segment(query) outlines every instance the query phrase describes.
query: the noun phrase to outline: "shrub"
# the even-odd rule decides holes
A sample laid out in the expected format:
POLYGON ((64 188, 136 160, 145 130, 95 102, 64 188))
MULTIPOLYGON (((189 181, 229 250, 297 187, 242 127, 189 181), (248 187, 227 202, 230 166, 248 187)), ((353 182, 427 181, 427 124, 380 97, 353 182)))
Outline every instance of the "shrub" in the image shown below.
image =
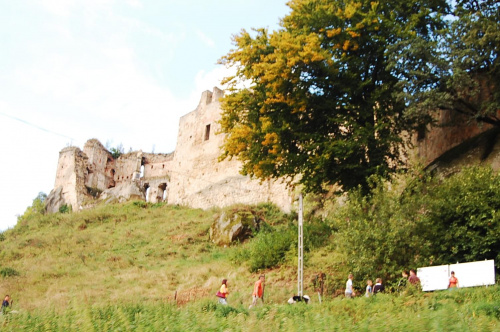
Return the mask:
POLYGON ((413 189, 418 192, 405 197, 395 184, 391 186, 381 179, 371 178, 371 192, 365 196, 361 190, 356 190, 349 193, 347 203, 342 207, 338 209, 332 219, 333 227, 338 230, 334 235, 334 242, 337 249, 344 258, 339 266, 341 275, 337 281, 337 286, 341 288, 348 274, 352 272, 357 280, 363 280, 381 277, 384 281, 397 279, 402 270, 420 264, 427 264, 426 259, 431 245, 421 238, 419 230, 423 227, 422 220, 415 218, 418 214, 420 191, 419 186, 413 189))
POLYGON ((331 218, 333 228, 338 229, 333 239, 337 249, 344 258, 338 265, 343 278, 336 281, 339 287, 348 273, 353 272, 357 281, 381 277, 384 281, 395 282, 399 276, 401 270, 420 266, 445 264, 488 259, 495 259, 497 268, 500 268, 500 213, 500 176, 495 174, 490 168, 472 167, 440 181, 421 174, 412 180, 409 176, 404 183, 393 182, 389 184, 380 179, 374 178, 370 180, 371 189, 367 196, 359 190, 350 191, 345 205, 337 210, 331 218))
POLYGON ((223 317, 227 318, 229 315, 233 314, 235 315, 240 314, 244 314, 248 316, 248 310, 246 310, 242 308, 238 308, 232 307, 228 305, 218 305, 216 308, 215 313, 217 317, 223 317))
POLYGON ((476 311, 479 313, 483 313, 489 316, 496 317, 494 318, 500 319, 500 301, 495 302, 497 303, 482 303, 476 306, 476 311))
MULTIPOLYGON (((248 243, 234 252, 233 259, 237 262, 248 262, 250 272, 255 272, 264 269, 276 267, 289 261, 293 260, 297 257, 298 235, 298 230, 297 225, 291 223, 288 225, 284 225, 277 227, 268 226, 267 228, 261 228, 261 231, 248 243)), ((306 252, 323 245, 327 242, 331 233, 331 230, 329 225, 319 220, 315 220, 308 223, 304 224, 304 251, 306 252)))
POLYGON ((426 204, 425 223, 433 225, 432 232, 440 235, 435 241, 433 251, 436 264, 455 262, 462 262, 489 259, 494 259, 496 263, 496 269, 500 268, 500 213, 500 175, 494 173, 491 168, 479 167, 469 167, 445 180, 429 192, 426 204))
POLYGON ((0 275, 5 278, 8 277, 19 276, 19 272, 18 271, 14 269, 9 267, 5 267, 5 268, 0 269, 0 275))
POLYGON ((144 201, 139 201, 139 200, 137 201, 133 201, 133 206, 141 208, 146 208, 148 207, 148 203, 144 201))
POLYGON ((66 204, 62 205, 59 209, 59 213, 67 213, 71 212, 71 206, 70 206, 66 204))
POLYGON ((287 253, 293 248, 297 247, 297 232, 295 227, 285 230, 259 233, 249 248, 249 267, 251 272, 255 272, 261 269, 275 267, 285 262, 287 253))

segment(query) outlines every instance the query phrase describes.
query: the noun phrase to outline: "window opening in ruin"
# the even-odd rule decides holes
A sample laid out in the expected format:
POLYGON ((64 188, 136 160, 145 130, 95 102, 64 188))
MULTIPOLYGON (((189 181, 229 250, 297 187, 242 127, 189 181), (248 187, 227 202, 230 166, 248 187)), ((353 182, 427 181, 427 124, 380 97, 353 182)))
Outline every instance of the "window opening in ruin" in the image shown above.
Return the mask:
POLYGON ((210 124, 208 124, 207 126, 206 124, 205 133, 205 141, 208 140, 209 140, 210 134, 210 124))
POLYGON ((151 169, 153 169, 153 165, 151 165, 151 169))
POLYGON ((165 167, 165 165, 163 163, 162 166, 163 170, 165 167))
POLYGON ((144 165, 141 165, 140 172, 140 178, 143 178, 144 177, 144 173, 145 167, 144 165))
POLYGON ((417 141, 421 141, 425 139, 426 135, 426 127, 421 125, 417 129, 417 141))

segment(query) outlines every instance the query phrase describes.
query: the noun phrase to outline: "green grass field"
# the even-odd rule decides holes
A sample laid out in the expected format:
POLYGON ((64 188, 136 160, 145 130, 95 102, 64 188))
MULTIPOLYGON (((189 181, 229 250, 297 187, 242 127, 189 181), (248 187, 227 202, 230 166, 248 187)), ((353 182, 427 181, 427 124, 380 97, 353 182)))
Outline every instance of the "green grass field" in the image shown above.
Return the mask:
MULTIPOLYGON (((296 291, 296 269, 294 259, 286 261, 278 267, 263 271, 266 275, 266 304, 249 310, 252 287, 260 272, 252 273, 246 264, 233 260, 239 250, 245 250, 245 244, 224 248, 213 245, 208 239, 208 229, 220 211, 215 209, 206 211, 175 206, 131 202, 124 204, 102 206, 76 213, 37 216, 20 222, 15 228, 0 234, 0 294, 10 294, 14 301, 13 311, 0 316, 0 331, 275 331, 324 331, 347 330, 384 331, 500 331, 500 290, 498 286, 431 293, 411 292, 403 296, 399 294, 385 294, 372 298, 359 297, 349 300, 333 296, 339 292, 329 289, 320 305, 311 280, 320 270, 331 276, 335 274, 335 253, 324 247, 308 252, 305 267, 305 293, 311 295, 312 303, 308 305, 289 305, 285 302, 296 291), (229 306, 218 305, 215 294, 223 277, 229 280, 229 306)), ((359 289, 365 286, 355 280, 359 289)))

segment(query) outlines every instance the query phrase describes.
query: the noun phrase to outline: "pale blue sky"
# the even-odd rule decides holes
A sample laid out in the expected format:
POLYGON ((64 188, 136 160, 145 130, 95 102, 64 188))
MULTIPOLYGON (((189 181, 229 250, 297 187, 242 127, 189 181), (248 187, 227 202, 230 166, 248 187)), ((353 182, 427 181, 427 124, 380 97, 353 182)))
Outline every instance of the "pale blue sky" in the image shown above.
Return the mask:
POLYGON ((0 189, 0 232, 16 224, 16 216, 23 213, 40 191, 48 194, 53 187, 59 151, 66 146, 73 145, 83 148, 84 142, 92 137, 116 147, 120 142, 126 149, 161 152, 171 152, 175 148, 179 117, 196 108, 202 91, 212 89, 228 71, 215 62, 232 48, 231 37, 242 29, 267 27, 271 30, 278 28, 279 19, 290 12, 285 0, 185 0, 180 1, 158 0, 0 0, 0 150, 1 156, 0 169, 3 179, 0 189))

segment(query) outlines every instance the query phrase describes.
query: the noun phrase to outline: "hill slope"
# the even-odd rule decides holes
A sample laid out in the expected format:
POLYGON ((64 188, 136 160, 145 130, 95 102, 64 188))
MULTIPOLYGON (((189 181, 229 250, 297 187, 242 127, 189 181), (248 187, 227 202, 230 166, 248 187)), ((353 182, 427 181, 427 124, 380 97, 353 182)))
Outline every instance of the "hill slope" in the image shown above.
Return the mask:
POLYGON ((500 290, 498 286, 432 294, 410 292, 403 296, 396 294, 381 295, 376 298, 357 298, 351 301, 326 295, 323 303, 319 304, 310 280, 314 273, 321 270, 334 273, 331 263, 333 253, 325 247, 309 252, 306 267, 305 292, 310 294, 313 300, 310 306, 285 304, 296 288, 296 270, 293 261, 273 270, 267 270, 266 305, 248 311, 253 282, 258 278, 256 273, 252 274, 245 264, 234 264, 234 255, 245 246, 221 248, 211 244, 208 238, 209 226, 220 211, 214 210, 207 211, 140 202, 130 202, 125 204, 104 206, 71 214, 56 214, 36 217, 20 223, 13 229, 1 234, 0 269, 3 276, 0 280, 0 292, 11 295, 14 300, 14 309, 19 313, 0 316, 0 325, 7 330, 49 330, 54 331, 83 330, 87 331, 122 330, 128 331, 143 330, 245 330, 257 328, 264 331, 283 330, 331 330, 336 328, 381 330, 392 329, 421 330, 474 329, 494 330, 499 327, 500 290), (216 306, 215 293, 223 277, 229 280, 230 298, 228 307, 216 306))

